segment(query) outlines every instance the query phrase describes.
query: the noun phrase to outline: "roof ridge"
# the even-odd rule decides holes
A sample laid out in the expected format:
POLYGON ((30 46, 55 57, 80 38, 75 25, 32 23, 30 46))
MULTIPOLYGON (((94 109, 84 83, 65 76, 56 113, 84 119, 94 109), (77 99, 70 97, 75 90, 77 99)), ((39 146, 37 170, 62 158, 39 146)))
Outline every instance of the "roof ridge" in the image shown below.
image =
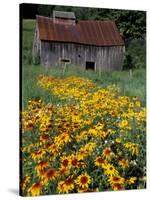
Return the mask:
MULTIPOLYGON (((102 22, 114 22, 115 24, 115 20, 100 20, 88 19, 82 20, 84 19, 78 19, 80 20, 77 19, 78 22, 82 21, 86 22, 87 21, 102 22)), ((53 18, 51 17, 40 15, 36 15, 36 17, 49 18, 47 19, 53 20, 53 18)))

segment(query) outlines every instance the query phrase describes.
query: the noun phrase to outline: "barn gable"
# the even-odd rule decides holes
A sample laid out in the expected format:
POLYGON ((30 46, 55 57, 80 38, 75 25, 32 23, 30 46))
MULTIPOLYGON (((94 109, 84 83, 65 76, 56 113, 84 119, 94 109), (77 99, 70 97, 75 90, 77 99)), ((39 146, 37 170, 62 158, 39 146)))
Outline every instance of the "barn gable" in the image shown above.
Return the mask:
POLYGON ((122 69, 123 60, 124 42, 116 26, 115 22, 111 21, 82 20, 76 20, 74 13, 67 12, 63 12, 53 11, 53 17, 51 18, 40 16, 36 16, 36 28, 34 41, 33 48, 33 56, 39 56, 41 64, 47 66, 59 66, 61 62, 59 61, 67 59, 69 63, 82 66, 85 68, 94 68, 94 70, 101 68, 100 70, 122 69))

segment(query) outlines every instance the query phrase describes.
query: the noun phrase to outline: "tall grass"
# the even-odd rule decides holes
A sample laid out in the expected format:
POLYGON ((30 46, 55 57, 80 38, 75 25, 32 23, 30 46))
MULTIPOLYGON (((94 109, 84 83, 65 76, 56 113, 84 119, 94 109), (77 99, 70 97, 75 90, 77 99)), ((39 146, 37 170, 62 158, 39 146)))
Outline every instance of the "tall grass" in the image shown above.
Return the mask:
POLYGON ((22 46, 23 48, 22 57, 23 55, 22 60, 25 65, 26 64, 32 64, 32 48, 34 35, 35 25, 35 20, 23 20, 23 28, 22 32, 23 30, 22 35, 23 41, 22 46))

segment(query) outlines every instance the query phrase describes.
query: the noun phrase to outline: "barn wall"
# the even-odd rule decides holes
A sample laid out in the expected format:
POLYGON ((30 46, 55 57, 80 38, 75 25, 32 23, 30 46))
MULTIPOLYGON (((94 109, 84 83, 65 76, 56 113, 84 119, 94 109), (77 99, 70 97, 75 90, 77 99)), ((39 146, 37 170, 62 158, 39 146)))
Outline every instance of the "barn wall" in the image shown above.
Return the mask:
POLYGON ((39 39, 39 32, 38 27, 36 22, 36 26, 34 36, 33 43, 32 54, 33 62, 34 64, 38 64, 40 61, 41 46, 41 41, 39 39))
POLYGON ((86 62, 86 61, 95 62, 95 70, 98 71, 122 70, 123 60, 123 51, 124 47, 123 46, 109 47, 100 47, 84 45, 67 43, 51 42, 46 42, 42 41, 41 44, 41 65, 48 67, 58 67, 63 65, 63 64, 60 59, 70 59, 70 64, 73 65, 77 65, 82 67, 85 68, 86 62))

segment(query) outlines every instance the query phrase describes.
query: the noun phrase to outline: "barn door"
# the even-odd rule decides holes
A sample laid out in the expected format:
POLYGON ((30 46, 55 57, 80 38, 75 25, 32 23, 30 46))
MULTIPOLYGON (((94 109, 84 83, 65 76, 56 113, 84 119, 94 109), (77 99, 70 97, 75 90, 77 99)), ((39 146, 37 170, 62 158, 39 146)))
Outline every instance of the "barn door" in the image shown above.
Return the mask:
POLYGON ((95 70, 95 62, 87 61, 86 62, 86 70, 95 70))

